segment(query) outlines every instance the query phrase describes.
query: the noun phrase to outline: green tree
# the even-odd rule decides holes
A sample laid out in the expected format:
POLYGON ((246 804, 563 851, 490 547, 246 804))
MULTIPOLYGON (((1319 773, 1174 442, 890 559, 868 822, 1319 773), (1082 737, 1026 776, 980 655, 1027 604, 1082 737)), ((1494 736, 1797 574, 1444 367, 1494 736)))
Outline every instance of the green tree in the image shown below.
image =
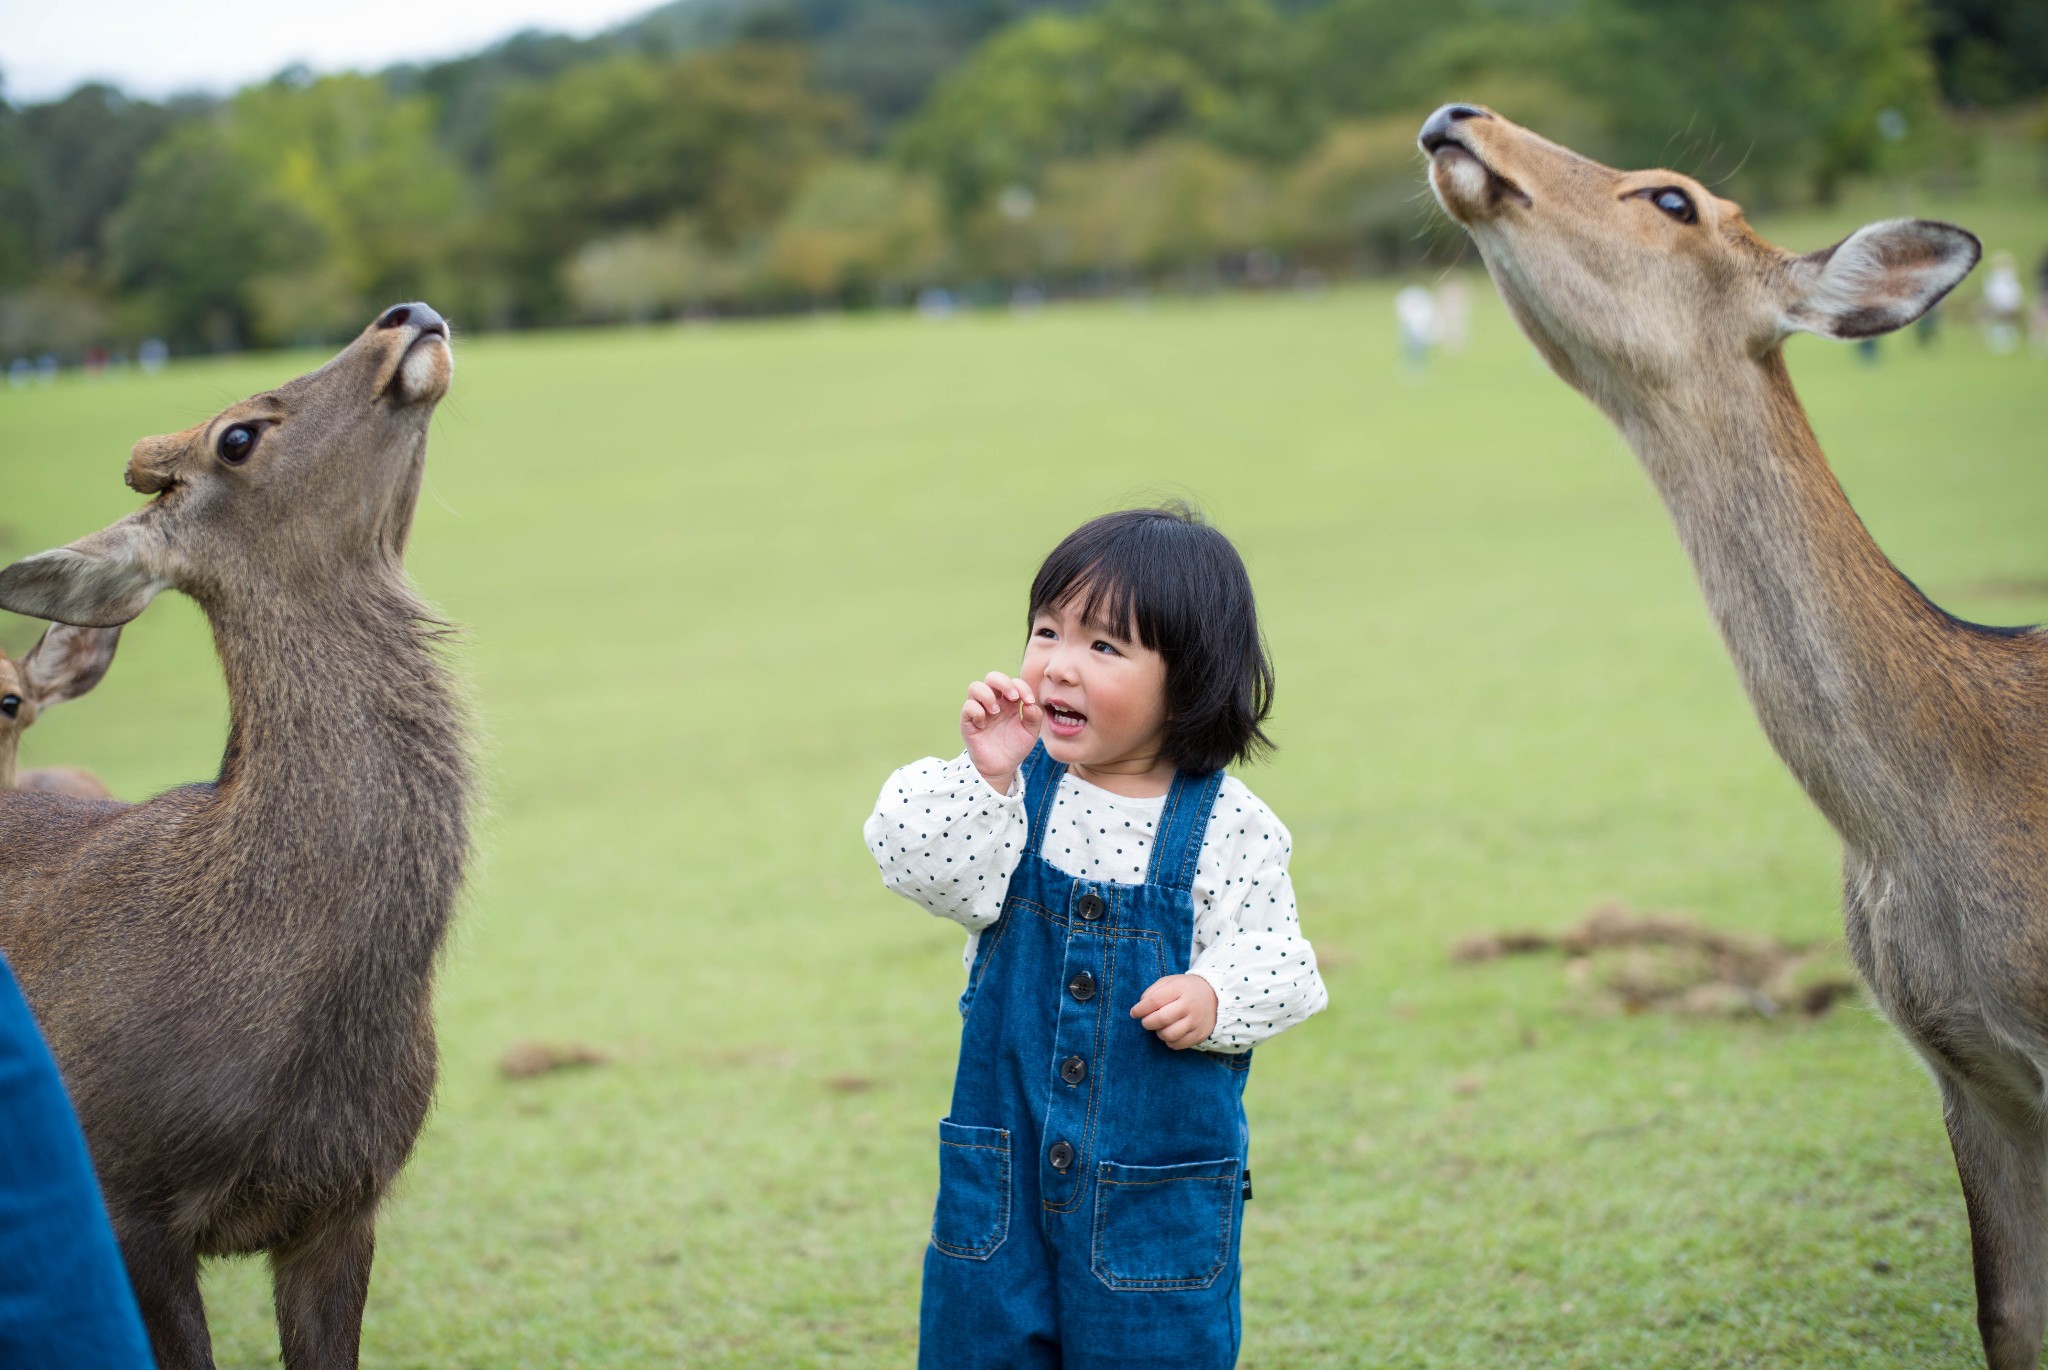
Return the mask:
POLYGON ((1605 108, 1616 153, 1630 165, 1673 165, 1709 180, 1728 177, 1737 191, 1768 205, 1806 191, 1828 199, 1845 176, 1874 169, 1883 145, 1879 116, 1888 109, 1900 111, 1910 127, 1934 120, 1934 84, 1916 0, 1696 0, 1676 7, 1657 0, 1587 0, 1577 18, 1576 84, 1605 108))
POLYGON ((777 226, 767 248, 766 269, 772 286, 814 299, 837 297, 854 304, 870 302, 881 289, 914 287, 936 278, 945 262, 945 238, 936 193, 927 181, 878 164, 846 161, 825 165, 808 179, 777 226))
POLYGON ((239 146, 224 114, 176 128, 144 157, 129 196, 107 225, 110 262, 116 283, 135 297, 140 329, 163 332, 178 344, 224 348, 245 345, 254 335, 254 305, 247 285, 254 275, 308 261, 318 255, 319 233, 270 183, 262 166, 239 146))
POLYGON ((431 293, 462 206, 461 176, 431 140, 431 108, 422 100, 393 100, 375 77, 343 76, 305 83, 287 79, 245 90, 213 115, 177 128, 144 157, 129 197, 108 225, 111 265, 118 284, 145 297, 152 324, 184 341, 220 346, 259 342, 313 341, 352 331, 381 303, 431 293))
POLYGON ((33 173, 27 142, 19 113, 0 99, 0 289, 20 284, 30 277, 38 257, 34 232, 37 210, 33 173))
POLYGON ((964 24, 909 4, 885 3, 864 9, 817 46, 819 85, 854 99, 871 134, 892 128, 916 110, 937 80, 964 58, 972 46, 964 24))
POLYGON ((844 101, 809 88, 807 55, 788 46, 745 45, 670 61, 627 57, 569 71, 556 80, 507 93, 495 121, 490 213, 498 228, 497 248, 524 319, 558 317, 564 304, 559 268, 582 245, 629 229, 651 227, 687 212, 710 247, 721 250, 769 227, 809 170, 851 134, 851 113, 844 101))
POLYGON ((1948 99, 1962 105, 2002 105, 2038 98, 2048 90, 2048 7, 2039 0, 1928 0, 1927 15, 1931 50, 1936 63, 1943 92, 1948 99))
POLYGON ((35 233, 39 254, 47 263, 67 262, 86 269, 98 267, 105 222, 126 198, 142 157, 165 133, 177 117, 172 108, 129 99, 111 86, 94 83, 80 86, 60 100, 28 107, 20 114, 20 128, 30 154, 35 203, 35 233))
POLYGON ((1099 11, 1082 17, 1043 13, 999 33, 942 83, 898 140, 897 153, 907 164, 936 174, 957 220, 1009 186, 1034 184, 1052 161, 1122 151, 1169 133, 1189 133, 1241 154, 1280 155, 1305 147, 1315 132, 1289 68, 1286 26, 1266 0, 1112 0, 1099 11))
POLYGON ((261 336, 276 341, 353 332, 383 303, 437 294, 446 281, 448 255, 461 228, 465 189, 456 165, 433 142, 433 109, 425 99, 394 99, 378 78, 347 74, 296 86, 277 82, 242 93, 233 104, 233 128, 248 158, 264 168, 277 192, 319 235, 313 260, 295 263, 290 274, 259 282, 261 336))

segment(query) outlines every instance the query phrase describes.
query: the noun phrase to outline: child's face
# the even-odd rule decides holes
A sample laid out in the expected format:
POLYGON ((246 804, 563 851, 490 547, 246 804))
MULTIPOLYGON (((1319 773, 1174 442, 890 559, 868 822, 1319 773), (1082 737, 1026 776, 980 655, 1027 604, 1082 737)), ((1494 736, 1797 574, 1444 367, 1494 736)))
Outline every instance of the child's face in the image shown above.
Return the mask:
POLYGON ((1132 630, 1113 631, 1098 623, 1082 622, 1076 594, 1063 603, 1047 607, 1034 618, 1020 674, 1045 714, 1039 735, 1051 757, 1086 774, 1141 775, 1161 767, 1159 753, 1166 722, 1164 657, 1124 634, 1132 630))

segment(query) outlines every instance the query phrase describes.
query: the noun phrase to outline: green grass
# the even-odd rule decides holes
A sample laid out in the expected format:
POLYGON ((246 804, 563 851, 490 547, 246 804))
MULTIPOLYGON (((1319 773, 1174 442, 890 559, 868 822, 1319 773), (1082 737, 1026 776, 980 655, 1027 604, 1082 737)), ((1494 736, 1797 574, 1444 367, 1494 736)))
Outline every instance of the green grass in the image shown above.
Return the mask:
MULTIPOLYGON (((1027 580, 1044 550, 1087 515, 1166 492, 1198 496, 1250 561, 1280 673, 1276 760, 1245 777, 1293 828, 1304 926, 1323 956, 1331 1009, 1262 1052, 1249 1095, 1259 1187, 1245 1233, 1245 1366, 1969 1366, 1976 1358, 1966 1227, 1932 1089, 1906 1051, 1861 1004, 1816 1021, 1702 1021, 1600 1013, 1546 959, 1452 966, 1453 939, 1500 926, 1562 927, 1607 898, 1794 939, 1838 938, 1834 840, 1761 740, 1655 496, 1614 433, 1538 363, 1479 281, 1471 350, 1401 383, 1388 292, 1062 308, 1037 317, 879 318, 464 341, 455 390, 440 413, 411 566, 426 594, 461 624, 491 785, 477 874, 440 983, 445 1073, 438 1109, 383 1223, 365 1360, 394 1367, 905 1365, 913 1354, 918 1275, 958 1027, 959 932, 881 890, 858 828, 893 765, 957 747, 952 721, 965 680, 1016 660, 1027 580), (591 1042, 616 1054, 610 1066, 513 1083, 497 1074, 499 1053, 527 1038, 591 1042)), ((2048 617, 2048 596, 1998 588, 2046 578, 2048 363, 1991 356, 1960 326, 1929 352, 1894 341, 1875 370, 1841 347, 1795 341, 1792 368, 1845 483, 1882 545, 1945 606, 1996 622, 2048 617)), ((118 476, 133 438, 181 427, 317 359, 269 356, 175 367, 161 377, 0 393, 1 552, 12 557, 74 538, 134 507, 118 476)), ((169 595, 130 629, 108 683, 28 735, 25 762, 90 764, 132 798, 213 771, 225 715, 210 644, 190 603, 169 595)), ((261 1264, 231 1262, 207 1277, 221 1364, 262 1366, 276 1355, 261 1264)))

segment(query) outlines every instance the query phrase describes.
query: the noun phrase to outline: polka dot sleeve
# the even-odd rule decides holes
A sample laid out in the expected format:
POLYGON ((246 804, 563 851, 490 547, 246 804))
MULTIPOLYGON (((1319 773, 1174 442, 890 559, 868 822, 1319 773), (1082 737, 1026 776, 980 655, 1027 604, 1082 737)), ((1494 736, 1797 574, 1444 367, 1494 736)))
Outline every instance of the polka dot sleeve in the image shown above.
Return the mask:
POLYGON ((886 781, 863 834, 889 888, 926 908, 930 913, 959 923, 974 933, 994 924, 1029 834, 1021 773, 1007 796, 997 794, 964 754, 950 760, 927 758, 899 769, 886 781))
POLYGON ((1327 998, 1312 946, 1302 937, 1288 868, 1292 838, 1278 818, 1232 776, 1226 780, 1207 828, 1193 888, 1196 915, 1195 954, 1189 971, 1206 979, 1218 994, 1216 1028, 1198 1048, 1224 1054, 1238 1054, 1326 1008, 1327 998))

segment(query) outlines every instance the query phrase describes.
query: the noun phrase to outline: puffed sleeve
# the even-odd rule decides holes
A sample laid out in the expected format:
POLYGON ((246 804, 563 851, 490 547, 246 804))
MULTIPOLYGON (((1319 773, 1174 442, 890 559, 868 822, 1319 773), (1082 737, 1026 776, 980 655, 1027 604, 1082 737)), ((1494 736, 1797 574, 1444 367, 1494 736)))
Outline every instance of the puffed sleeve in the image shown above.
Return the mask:
POLYGON ((889 889, 976 933, 996 922, 1029 833, 1021 772, 1008 795, 997 795, 964 753, 950 760, 927 758, 899 769, 888 779, 864 828, 865 841, 889 889))
POLYGON ((1280 820, 1233 777, 1220 794, 1206 834, 1195 881, 1195 956, 1189 971, 1206 979, 1217 993, 1218 1011, 1215 1029, 1198 1049, 1236 1055, 1307 1019, 1328 1005, 1313 946, 1302 936, 1288 867, 1292 838, 1280 820))

